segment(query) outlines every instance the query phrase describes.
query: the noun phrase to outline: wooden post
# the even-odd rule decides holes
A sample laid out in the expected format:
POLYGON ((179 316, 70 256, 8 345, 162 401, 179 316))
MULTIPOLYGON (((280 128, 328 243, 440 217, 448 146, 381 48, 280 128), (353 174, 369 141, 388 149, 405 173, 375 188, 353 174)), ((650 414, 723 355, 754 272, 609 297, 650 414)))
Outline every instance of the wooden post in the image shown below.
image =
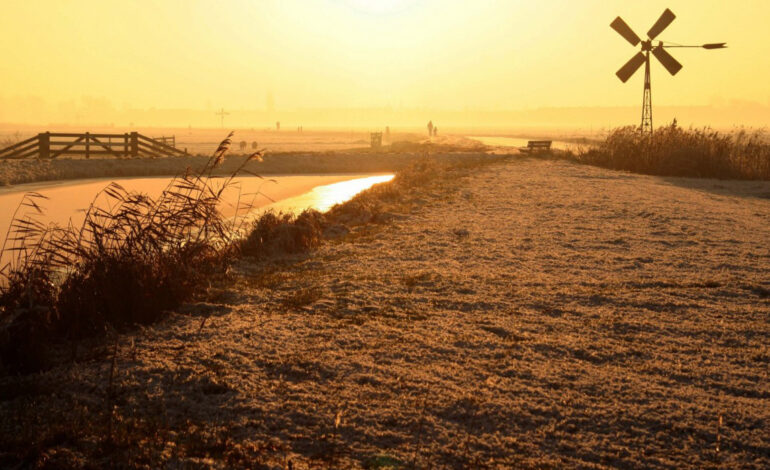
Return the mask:
POLYGON ((128 133, 124 133, 124 147, 123 156, 127 158, 129 155, 129 138, 128 133))
POLYGON ((50 132, 45 133, 41 133, 38 135, 39 147, 39 159, 50 159, 50 132))
POLYGON ((138 156, 138 132, 131 132, 130 136, 131 138, 131 157, 133 158, 137 158, 138 156))
POLYGON ((85 158, 88 159, 90 158, 90 133, 86 131, 85 136, 85 158))

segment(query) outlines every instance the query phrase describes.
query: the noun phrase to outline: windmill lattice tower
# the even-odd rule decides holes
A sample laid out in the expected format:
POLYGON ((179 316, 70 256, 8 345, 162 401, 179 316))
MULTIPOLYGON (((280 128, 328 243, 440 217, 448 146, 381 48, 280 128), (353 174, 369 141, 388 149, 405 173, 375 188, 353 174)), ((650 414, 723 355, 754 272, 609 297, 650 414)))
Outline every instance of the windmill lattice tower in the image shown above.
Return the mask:
POLYGON ((725 48, 727 43, 714 43, 694 46, 666 43, 659 41, 657 45, 653 46, 653 40, 669 26, 676 17, 670 9, 666 9, 647 33, 647 40, 643 41, 638 36, 627 24, 622 18, 618 17, 609 25, 633 46, 641 45, 641 51, 634 56, 615 73, 624 84, 644 63, 645 67, 645 73, 641 124, 640 130, 643 134, 652 135, 653 129, 650 66, 650 53, 654 56, 671 75, 675 75, 682 69, 682 65, 667 52, 665 48, 693 48, 716 49, 725 48))

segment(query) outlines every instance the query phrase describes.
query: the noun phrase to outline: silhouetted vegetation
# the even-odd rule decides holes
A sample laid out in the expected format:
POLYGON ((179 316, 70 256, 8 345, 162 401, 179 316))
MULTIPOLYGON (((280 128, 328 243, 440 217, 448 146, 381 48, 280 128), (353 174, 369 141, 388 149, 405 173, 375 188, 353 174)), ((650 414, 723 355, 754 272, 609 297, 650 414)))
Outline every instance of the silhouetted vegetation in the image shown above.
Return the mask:
POLYGON ((631 126, 618 128, 610 132, 606 140, 574 156, 580 162, 612 169, 666 176, 701 177, 728 179, 770 179, 770 146, 763 131, 741 131, 733 133, 722 133, 708 129, 682 129, 675 122, 668 126, 657 129, 651 138, 640 133, 637 128, 631 126))
POLYGON ((303 212, 296 216, 290 213, 277 213, 269 211, 259 217, 253 224, 247 235, 241 244, 241 251, 246 255, 261 257, 279 253, 297 253, 304 252, 320 244, 323 234, 324 216, 320 212, 310 209, 303 212))
POLYGON ((13 262, 0 270, 0 372, 25 372, 47 367, 65 340, 74 341, 139 324, 148 324, 201 293, 211 280, 224 275, 231 261, 241 255, 263 258, 274 255, 303 253, 319 245, 325 237, 345 236, 354 225, 388 221, 396 202, 413 197, 414 187, 444 184, 463 168, 495 161, 489 158, 468 158, 454 164, 440 163, 430 158, 421 158, 396 175, 391 183, 376 185, 324 214, 308 209, 298 215, 267 212, 245 227, 242 219, 225 219, 218 209, 224 192, 249 161, 263 158, 260 152, 252 154, 229 177, 217 178, 211 174, 222 162, 230 144, 229 136, 201 170, 173 178, 158 199, 127 191, 114 183, 103 190, 89 207, 82 226, 57 227, 44 225, 35 218, 43 212, 40 203, 42 195, 31 193, 24 198, 10 226, 5 247, 0 252, 13 253, 13 262))
POLYGON ((255 153, 227 178, 213 178, 210 173, 222 162, 230 144, 228 136, 200 171, 175 177, 157 199, 130 192, 114 182, 98 194, 86 212, 82 226, 45 226, 37 218, 43 211, 40 205, 42 195, 34 193, 27 194, 16 212, 0 254, 11 253, 14 260, 0 270, 0 369, 19 371, 33 370, 44 366, 53 343, 63 339, 73 340, 134 324, 144 324, 154 321, 192 295, 214 275, 223 271, 235 253, 232 242, 237 233, 233 222, 223 217, 218 208, 225 190, 234 184, 233 179, 249 160, 262 158, 260 152, 255 153))

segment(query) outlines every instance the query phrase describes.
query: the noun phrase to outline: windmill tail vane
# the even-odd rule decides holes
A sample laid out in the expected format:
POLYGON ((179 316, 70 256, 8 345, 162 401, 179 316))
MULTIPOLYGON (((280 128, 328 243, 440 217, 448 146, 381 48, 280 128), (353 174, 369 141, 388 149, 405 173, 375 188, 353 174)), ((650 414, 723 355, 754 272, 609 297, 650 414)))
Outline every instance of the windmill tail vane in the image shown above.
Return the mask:
POLYGON ((673 21, 676 17, 670 9, 666 9, 660 17, 647 32, 647 39, 643 40, 634 32, 622 18, 617 17, 609 26, 634 47, 641 45, 640 51, 636 54, 616 72, 616 76, 624 83, 630 79, 642 65, 645 65, 645 75, 641 125, 640 129, 642 133, 651 135, 653 130, 652 119, 651 85, 650 70, 650 55, 654 56, 672 76, 677 74, 683 67, 673 56, 666 51, 667 48, 701 48, 709 50, 727 48, 726 43, 711 43, 700 45, 684 45, 667 43, 663 41, 653 42, 673 21))

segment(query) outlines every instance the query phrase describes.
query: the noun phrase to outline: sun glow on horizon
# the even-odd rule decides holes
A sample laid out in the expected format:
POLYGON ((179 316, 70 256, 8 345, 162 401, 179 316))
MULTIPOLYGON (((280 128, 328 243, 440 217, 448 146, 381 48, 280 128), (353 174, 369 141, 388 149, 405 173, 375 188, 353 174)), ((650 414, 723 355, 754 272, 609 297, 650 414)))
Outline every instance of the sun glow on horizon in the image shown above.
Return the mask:
POLYGON ((356 10, 372 14, 388 14, 402 12, 415 4, 419 0, 343 0, 347 5, 356 10))
MULTIPOLYGON (((770 106, 766 83, 770 73, 770 61, 761 60, 770 36, 770 1, 747 0, 738 7, 719 0, 652 0, 642 3, 558 0, 483 0, 234 0, 222 3, 211 0, 177 0, 126 2, 87 0, 8 0, 0 19, 0 123, 112 123, 147 122, 143 115, 154 110, 199 111, 217 121, 213 113, 222 108, 233 112, 232 121, 241 109, 265 112, 267 122, 278 120, 272 113, 299 110, 401 109, 418 110, 399 122, 424 122, 423 110, 449 110, 458 112, 523 110, 545 108, 638 106, 642 96, 641 73, 620 84, 614 72, 635 52, 608 24, 619 15, 642 34, 668 6, 678 15, 662 39, 683 43, 728 42, 729 48, 722 51, 676 50, 675 55, 685 68, 673 78, 656 63, 653 70, 653 106, 679 106, 742 103, 770 106)), ((309 111, 304 121, 335 122, 323 115, 316 119, 309 111)), ((187 124, 185 116, 167 122, 187 124)), ((347 120, 354 124, 367 117, 347 120)))

